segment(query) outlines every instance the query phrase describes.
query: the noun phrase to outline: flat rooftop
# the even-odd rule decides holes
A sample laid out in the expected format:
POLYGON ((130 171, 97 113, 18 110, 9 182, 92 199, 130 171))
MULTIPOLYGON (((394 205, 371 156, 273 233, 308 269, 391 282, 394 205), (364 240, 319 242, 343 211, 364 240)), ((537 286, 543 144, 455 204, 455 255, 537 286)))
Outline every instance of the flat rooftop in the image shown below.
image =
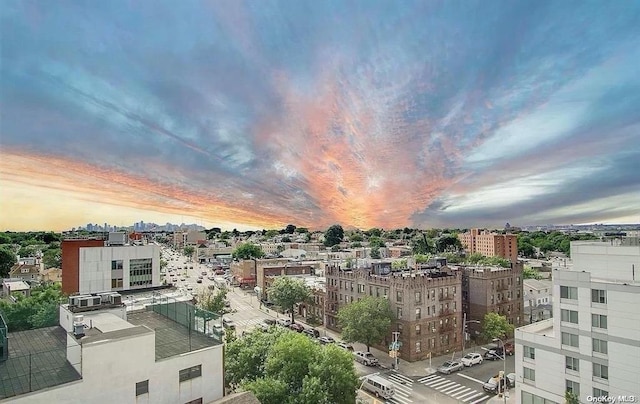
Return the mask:
POLYGON ((221 344, 220 339, 206 336, 203 334, 195 331, 191 331, 186 327, 162 315, 150 310, 140 310, 138 311, 132 311, 127 313, 127 319, 129 323, 139 326, 145 326, 155 331, 155 354, 156 360, 162 359, 217 345, 221 344))
POLYGON ((541 321, 524 326, 517 329, 518 330, 528 334, 535 334, 542 335, 548 337, 554 337, 553 319, 547 319, 541 321))
POLYGON ((67 334, 62 327, 57 326, 17 332, 9 332, 8 337, 8 360, 0 363, 0 399, 6 398, 70 382, 81 379, 81 377, 66 359, 66 342, 67 334))

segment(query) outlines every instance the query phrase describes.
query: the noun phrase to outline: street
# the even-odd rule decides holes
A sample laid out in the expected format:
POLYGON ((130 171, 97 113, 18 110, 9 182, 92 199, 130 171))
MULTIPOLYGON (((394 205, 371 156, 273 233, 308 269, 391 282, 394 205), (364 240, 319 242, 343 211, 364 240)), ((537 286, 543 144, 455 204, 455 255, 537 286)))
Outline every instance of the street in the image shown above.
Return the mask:
MULTIPOLYGON (((427 372, 429 366, 436 368, 453 357, 434 357, 431 364, 427 361, 412 363, 404 362, 397 371, 390 368, 390 359, 386 353, 372 349, 381 362, 382 367, 367 367, 357 362, 353 362, 359 376, 376 374, 390 381, 395 387, 395 396, 383 402, 391 404, 431 403, 444 404, 464 403, 469 404, 482 404, 494 395, 483 390, 482 385, 490 378, 497 375, 505 366, 507 374, 515 371, 515 360, 513 356, 507 356, 506 361, 498 360, 493 361, 485 360, 480 364, 465 368, 460 371, 447 375, 427 372)), ((214 272, 205 265, 189 261, 184 255, 163 247, 163 256, 168 257, 166 280, 176 279, 177 294, 190 294, 195 296, 216 282, 207 278, 214 272), (203 276, 202 283, 197 283, 198 276, 203 276), (167 272, 175 267, 172 275, 167 272)), ((252 291, 246 291, 229 286, 227 297, 233 312, 224 316, 236 324, 237 335, 250 330, 267 318, 281 317, 284 315, 269 310, 265 307, 261 308, 256 296, 252 291)), ((465 349, 465 353, 476 352, 483 355, 487 347, 476 347, 465 349)), ((339 335, 327 330, 323 327, 317 327, 322 334, 331 336, 339 341, 339 335)), ((353 343, 355 350, 367 351, 363 344, 353 343)), ((362 391, 359 396, 365 397, 365 403, 373 398, 362 391)), ((454 356, 458 361, 462 355, 458 352, 454 356)))

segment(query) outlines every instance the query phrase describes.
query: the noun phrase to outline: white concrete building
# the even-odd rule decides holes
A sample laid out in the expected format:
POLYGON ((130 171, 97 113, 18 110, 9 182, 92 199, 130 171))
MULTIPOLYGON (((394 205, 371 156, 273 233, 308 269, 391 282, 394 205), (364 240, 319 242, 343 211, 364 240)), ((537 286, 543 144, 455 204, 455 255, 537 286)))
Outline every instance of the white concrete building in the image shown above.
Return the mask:
POLYGON ((156 245, 137 246, 127 245, 122 246, 92 247, 80 248, 79 257, 79 293, 83 294, 90 293, 97 293, 107 291, 118 291, 149 288, 161 285, 160 272, 160 247, 156 245))
POLYGON ((571 391, 578 395, 580 403, 596 402, 594 397, 606 397, 607 402, 626 402, 619 397, 635 397, 635 403, 639 399, 640 385, 640 284, 640 246, 628 246, 589 241, 571 243, 572 268, 553 270, 553 318, 519 328, 515 331, 516 347, 516 401, 523 404, 540 403, 565 403, 565 391, 571 391))
MULTIPOLYGON (((175 336, 186 333, 180 325, 152 311, 148 312, 127 313, 124 306, 81 313, 73 313, 67 304, 60 308, 60 326, 66 333, 66 366, 72 365, 73 370, 66 370, 59 361, 65 362, 64 355, 55 355, 55 360, 43 361, 38 372, 49 372, 47 387, 32 386, 32 391, 7 397, 6 402, 35 404, 66 403, 168 403, 208 403, 222 398, 224 390, 223 359, 223 345, 217 340, 192 332, 191 340, 186 345, 187 337, 175 340, 175 336), (62 377, 62 368, 67 374, 75 369, 76 377, 62 377), (84 335, 76 335, 78 323, 84 335), (173 335, 173 339, 167 337, 173 335)), ((18 379, 29 377, 21 374, 14 376, 18 379)), ((51 330, 32 330, 41 334, 51 330)), ((39 353, 34 352, 33 357, 40 358, 39 353)), ((5 401, 0 394, 0 403, 5 401)), ((10 351, 9 362, 13 358, 10 351)))

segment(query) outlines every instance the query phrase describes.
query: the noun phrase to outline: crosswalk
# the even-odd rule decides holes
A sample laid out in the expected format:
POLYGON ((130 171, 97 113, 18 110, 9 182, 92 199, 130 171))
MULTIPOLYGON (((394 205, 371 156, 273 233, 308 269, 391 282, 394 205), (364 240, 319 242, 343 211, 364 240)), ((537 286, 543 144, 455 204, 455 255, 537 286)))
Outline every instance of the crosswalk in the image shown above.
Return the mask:
POLYGON ((255 319, 243 320, 232 320, 235 322, 236 326, 245 327, 249 327, 264 322, 264 318, 253 318, 255 319))
POLYGON ((412 391, 412 386, 414 381, 410 378, 400 374, 394 370, 389 373, 381 375, 380 376, 388 380, 394 384, 395 390, 395 394, 391 399, 387 399, 385 402, 389 404, 408 404, 413 402, 410 398, 412 391))
POLYGON ((484 391, 480 390, 480 391, 467 387, 449 379, 438 375, 432 375, 418 379, 417 382, 429 387, 437 391, 453 398, 463 403, 470 404, 478 404, 490 398, 492 396, 486 394, 484 391))

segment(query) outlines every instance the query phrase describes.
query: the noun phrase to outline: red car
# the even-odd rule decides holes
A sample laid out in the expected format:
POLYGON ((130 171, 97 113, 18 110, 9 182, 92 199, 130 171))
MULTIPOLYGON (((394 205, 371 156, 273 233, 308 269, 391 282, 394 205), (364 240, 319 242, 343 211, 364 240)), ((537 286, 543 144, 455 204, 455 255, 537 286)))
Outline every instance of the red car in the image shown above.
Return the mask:
POLYGON ((303 326, 297 323, 293 323, 288 327, 291 329, 300 333, 304 331, 305 329, 303 326))

